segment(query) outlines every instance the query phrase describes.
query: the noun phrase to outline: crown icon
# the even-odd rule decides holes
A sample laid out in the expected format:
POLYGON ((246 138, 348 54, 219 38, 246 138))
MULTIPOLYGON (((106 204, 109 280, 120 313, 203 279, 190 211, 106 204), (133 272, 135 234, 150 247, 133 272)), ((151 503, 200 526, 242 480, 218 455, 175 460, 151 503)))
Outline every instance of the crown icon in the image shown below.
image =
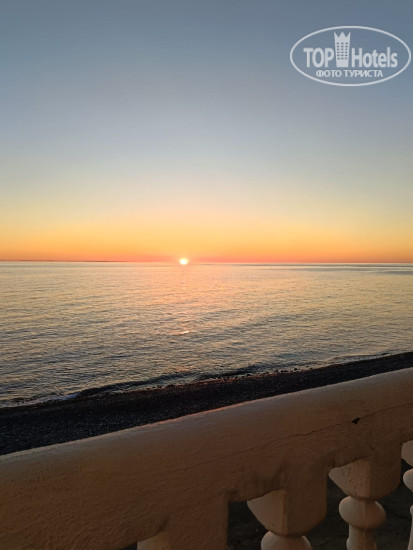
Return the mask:
POLYGON ((339 36, 335 31, 334 33, 335 47, 336 67, 348 67, 349 63, 350 37, 351 33, 350 31, 347 36, 342 31, 339 36))

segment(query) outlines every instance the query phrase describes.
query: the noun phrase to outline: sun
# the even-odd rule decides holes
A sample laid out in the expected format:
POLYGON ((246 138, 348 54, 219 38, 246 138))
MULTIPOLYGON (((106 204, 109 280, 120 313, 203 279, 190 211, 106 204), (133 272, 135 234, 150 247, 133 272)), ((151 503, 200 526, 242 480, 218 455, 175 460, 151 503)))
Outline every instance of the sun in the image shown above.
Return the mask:
POLYGON ((180 265, 184 266, 188 264, 188 259, 186 258, 180 258, 179 261, 180 265))

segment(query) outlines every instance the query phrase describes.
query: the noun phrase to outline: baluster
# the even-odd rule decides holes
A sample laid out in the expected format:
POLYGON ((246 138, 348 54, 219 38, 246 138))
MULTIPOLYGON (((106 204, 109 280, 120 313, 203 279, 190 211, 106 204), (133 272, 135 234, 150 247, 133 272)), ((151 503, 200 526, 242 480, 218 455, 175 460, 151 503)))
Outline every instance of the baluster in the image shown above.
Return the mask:
POLYGON ((161 533, 156 536, 141 542, 138 542, 137 546, 137 550, 169 550, 169 546, 167 538, 164 533, 161 533))
POLYGON ((377 550, 374 540, 375 530, 385 522, 386 516, 384 508, 376 501, 397 488, 400 478, 400 455, 394 450, 385 455, 377 455, 373 458, 358 460, 343 467, 333 469, 329 474, 331 478, 348 496, 341 501, 339 508, 340 515, 349 525, 349 536, 347 543, 347 550, 377 550))
MULTIPOLYGON (((278 536, 268 532, 263 538, 261 545, 262 550, 312 550, 311 545, 305 537, 286 537, 278 536)), ((170 546, 167 537, 162 535, 146 540, 148 541, 139 542, 137 546, 138 550, 169 550, 170 546)))
POLYGON ((169 518, 164 527, 163 531, 153 538, 138 543, 138 550, 226 550, 227 546, 228 506, 227 501, 222 499, 218 499, 207 502, 204 502, 194 506, 190 509, 178 510, 169 518))
MULTIPOLYGON (((402 451, 402 456, 405 461, 411 466, 413 466, 413 441, 404 444, 402 451)), ((413 469, 409 469, 411 470, 406 471, 403 477, 404 484, 413 492, 413 469)), ((413 504, 410 509, 410 512, 412 516, 412 524, 410 538, 408 548, 408 550, 413 550, 413 504)))
POLYGON ((350 497, 346 497, 341 502, 339 508, 340 515, 349 525, 349 537, 347 541, 347 550, 377 550, 374 540, 374 534, 376 529, 385 522, 386 514, 381 505, 377 501, 350 497))
POLYGON ((248 501, 248 506, 257 518, 268 530, 261 543, 261 550, 311 550, 311 545, 304 535, 324 519, 326 511, 326 472, 318 472, 318 477, 300 482, 297 478, 290 483, 288 489, 277 490, 255 499, 248 501))
POLYGON ((312 547, 307 538, 303 536, 299 537, 289 537, 280 535, 276 535, 269 531, 263 538, 261 544, 261 550, 312 550, 312 547))

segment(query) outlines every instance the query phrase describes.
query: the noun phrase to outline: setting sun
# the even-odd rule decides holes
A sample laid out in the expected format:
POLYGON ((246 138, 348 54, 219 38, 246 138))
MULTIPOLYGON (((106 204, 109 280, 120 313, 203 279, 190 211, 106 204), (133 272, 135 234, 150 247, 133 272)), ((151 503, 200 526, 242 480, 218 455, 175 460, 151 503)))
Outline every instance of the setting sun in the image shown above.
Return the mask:
POLYGON ((184 266, 188 264, 188 259, 186 258, 181 258, 179 261, 180 264, 184 266))

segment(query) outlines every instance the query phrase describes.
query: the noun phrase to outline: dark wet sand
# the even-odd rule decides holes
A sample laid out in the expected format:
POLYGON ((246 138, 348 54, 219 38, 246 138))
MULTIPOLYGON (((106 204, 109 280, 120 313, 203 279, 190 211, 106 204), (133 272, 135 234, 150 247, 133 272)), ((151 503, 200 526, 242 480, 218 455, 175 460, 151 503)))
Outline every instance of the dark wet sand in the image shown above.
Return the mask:
POLYGON ((202 411, 218 408, 232 404, 346 381, 404 368, 413 367, 413 352, 400 354, 307 370, 287 370, 258 375, 249 375, 237 377, 226 377, 200 382, 149 389, 138 389, 127 393, 87 395, 71 400, 10 408, 0 410, 0 454, 4 454, 47 445, 85 438, 144 424, 156 422, 202 411))

